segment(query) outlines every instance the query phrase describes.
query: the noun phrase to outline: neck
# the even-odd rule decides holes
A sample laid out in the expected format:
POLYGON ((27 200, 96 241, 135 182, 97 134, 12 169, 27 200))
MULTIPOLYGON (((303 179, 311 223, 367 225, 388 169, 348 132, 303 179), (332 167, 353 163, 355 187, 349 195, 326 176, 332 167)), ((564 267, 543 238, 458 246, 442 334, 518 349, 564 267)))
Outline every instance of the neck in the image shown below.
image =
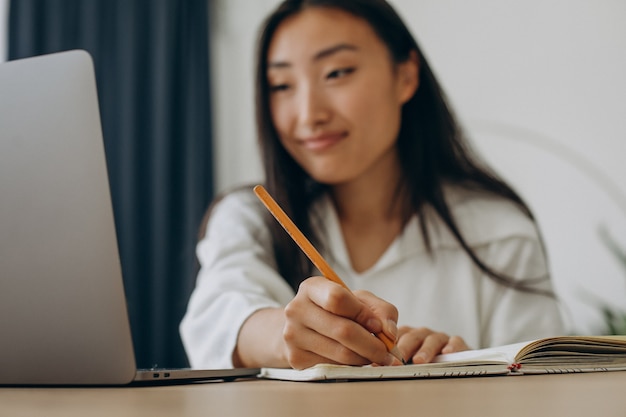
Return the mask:
POLYGON ((333 186, 331 195, 341 222, 346 223, 392 222, 403 221, 407 212, 406 208, 407 202, 402 197, 402 192, 398 193, 401 182, 401 172, 397 165, 394 161, 393 168, 372 173, 350 182, 333 186))

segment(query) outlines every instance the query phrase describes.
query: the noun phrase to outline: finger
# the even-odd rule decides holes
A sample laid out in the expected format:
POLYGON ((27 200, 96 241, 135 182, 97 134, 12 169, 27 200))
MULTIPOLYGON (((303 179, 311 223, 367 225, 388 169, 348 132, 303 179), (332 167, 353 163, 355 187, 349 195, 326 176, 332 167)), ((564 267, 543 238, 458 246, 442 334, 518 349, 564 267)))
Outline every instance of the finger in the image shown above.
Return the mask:
POLYGON ((449 338, 446 334, 435 332, 428 328, 414 328, 403 326, 399 329, 399 336, 397 346, 406 358, 410 358, 410 362, 415 363, 426 363, 432 361, 435 355, 439 354, 441 350, 445 345, 449 338))
MULTIPOLYGON (((306 315, 302 315, 299 319, 310 328, 327 337, 338 342, 358 355, 367 358, 370 362, 388 365, 394 361, 383 342, 379 338, 374 338, 371 334, 382 330, 382 324, 369 307, 349 290, 322 277, 311 277, 303 282, 298 290, 297 298, 308 301, 321 308, 308 310, 306 315)), ((369 293, 365 296, 369 303, 376 305, 381 311, 390 310, 393 317, 397 317, 397 310, 391 305, 369 293)), ((342 358, 344 353, 340 350, 332 358, 342 358)), ((387 329, 395 327, 395 323, 386 325, 387 329)), ((344 359, 334 359, 344 363, 344 359)), ((392 335, 395 341, 395 335, 388 330, 392 335)))
MULTIPOLYGON (((322 277, 311 277, 301 284, 298 293, 305 294, 311 301, 332 314, 348 318, 361 325, 371 333, 377 334, 382 332, 394 343, 397 339, 397 323, 398 312, 395 306, 366 291, 359 291, 355 293, 341 286, 322 277)), ((386 364, 390 358, 380 356, 380 352, 358 351, 377 361, 383 360, 386 364)))
POLYGON ((315 365, 323 363, 334 364, 339 364, 327 358, 318 355, 312 352, 304 351, 300 350, 289 356, 288 357, 289 364, 292 368, 300 370, 311 367, 315 365))
POLYGON ((432 331, 426 328, 419 328, 417 329, 406 326, 401 326, 398 331, 397 347, 402 353, 404 358, 410 359, 412 363, 412 358, 421 346, 424 340, 432 331))
POLYGON ((448 342, 442 349, 441 353, 451 353, 464 351, 470 349, 463 339, 459 336, 451 336, 448 342))
POLYGON ((301 284, 298 292, 303 293, 314 303, 332 314, 350 319, 359 324, 372 333, 378 333, 387 329, 388 336, 392 336, 394 341, 397 335, 391 334, 394 326, 387 323, 383 324, 383 320, 387 320, 384 314, 380 319, 374 311, 369 305, 373 305, 378 311, 391 311, 391 316, 397 319, 397 310, 390 304, 374 296, 370 293, 358 292, 364 296, 365 302, 354 293, 343 287, 322 277, 311 277, 301 284), (392 314, 395 310, 395 316, 392 314))
POLYGON ((297 348, 309 351, 339 363, 354 365, 360 365, 374 362, 387 365, 391 362, 390 356, 383 342, 376 338, 365 328, 358 323, 348 318, 336 315, 318 305, 319 300, 315 300, 317 288, 324 285, 317 285, 312 277, 308 284, 301 287, 296 297, 284 308, 285 318, 284 337, 287 344, 291 344, 293 348, 297 348), (308 330, 313 331, 313 335, 305 332, 308 330))
POLYGON ((322 277, 312 277, 302 282, 295 298, 285 308, 286 319, 300 322, 319 333, 332 338, 332 328, 337 325, 338 319, 342 318, 347 321, 339 321, 345 326, 353 324, 354 330, 347 329, 348 337, 364 337, 370 333, 357 322, 353 320, 366 306, 348 290, 322 277), (360 335, 355 333, 360 330, 360 335))
MULTIPOLYGON (((377 363, 389 366, 393 360, 384 343, 375 337, 364 327, 348 318, 335 315, 321 308, 317 307, 309 310, 307 314, 298 318, 300 329, 294 327, 295 331, 303 332, 304 328, 311 330, 321 337, 315 339, 302 337, 301 347, 312 351, 339 363, 354 365, 362 365, 366 363, 377 363)), ((290 311, 287 307, 286 314, 289 320, 290 311)), ((291 319, 286 322, 292 324, 291 319)))
POLYGON ((296 329, 287 325, 283 333, 287 350, 287 360, 291 367, 298 369, 307 368, 319 363, 362 365, 369 363, 367 359, 363 358, 334 341, 319 334, 309 329, 304 328, 296 329))
POLYGON ((325 310, 337 315, 349 318, 355 318, 363 308, 363 306, 359 299, 348 289, 323 277, 311 277, 302 282, 299 287, 298 294, 305 294, 307 298, 317 305, 325 310))
POLYGON ((384 332, 393 342, 397 341, 398 337, 397 321, 398 319, 398 310, 394 305, 376 296, 372 293, 368 291, 355 291, 355 296, 368 308, 362 312, 360 317, 354 319, 373 333, 384 332), (368 315, 371 312, 373 316, 368 315))
POLYGON ((415 355, 413 355, 413 363, 428 363, 432 361, 435 356, 441 353, 442 349, 447 343, 449 339, 448 335, 444 333, 437 333, 433 332, 425 337, 421 345, 415 355))

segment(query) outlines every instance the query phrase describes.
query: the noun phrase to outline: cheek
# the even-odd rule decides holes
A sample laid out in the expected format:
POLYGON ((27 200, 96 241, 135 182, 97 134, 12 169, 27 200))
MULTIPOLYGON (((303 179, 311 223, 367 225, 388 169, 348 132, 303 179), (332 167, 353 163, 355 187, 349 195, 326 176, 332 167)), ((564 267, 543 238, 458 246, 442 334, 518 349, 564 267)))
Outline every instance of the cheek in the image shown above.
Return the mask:
POLYGON ((288 130, 290 123, 291 118, 290 113, 290 106, 286 105, 285 100, 275 100, 270 100, 270 110, 272 121, 276 130, 281 134, 283 134, 288 130))
POLYGON ((270 102, 270 109, 272 122, 277 133, 279 141, 289 154, 293 156, 292 141, 285 139, 292 135, 292 126, 294 122, 292 107, 288 105, 283 101, 278 101, 270 102))
POLYGON ((389 89, 379 88, 363 88, 356 94, 342 104, 342 108, 351 114, 354 122, 366 132, 380 137, 395 136, 398 130, 401 111, 401 107, 389 89))

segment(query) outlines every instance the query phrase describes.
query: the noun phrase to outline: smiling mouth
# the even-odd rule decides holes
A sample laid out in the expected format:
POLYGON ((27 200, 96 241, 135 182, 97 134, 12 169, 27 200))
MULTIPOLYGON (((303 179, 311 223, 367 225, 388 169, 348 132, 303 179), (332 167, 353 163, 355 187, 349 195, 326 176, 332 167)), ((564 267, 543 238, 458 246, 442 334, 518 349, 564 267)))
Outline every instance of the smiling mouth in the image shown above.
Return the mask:
POLYGON ((347 137, 347 132, 341 132, 339 133, 333 133, 325 134, 307 138, 300 140, 302 146, 309 150, 316 151, 320 151, 325 150, 331 147, 340 142, 347 137))

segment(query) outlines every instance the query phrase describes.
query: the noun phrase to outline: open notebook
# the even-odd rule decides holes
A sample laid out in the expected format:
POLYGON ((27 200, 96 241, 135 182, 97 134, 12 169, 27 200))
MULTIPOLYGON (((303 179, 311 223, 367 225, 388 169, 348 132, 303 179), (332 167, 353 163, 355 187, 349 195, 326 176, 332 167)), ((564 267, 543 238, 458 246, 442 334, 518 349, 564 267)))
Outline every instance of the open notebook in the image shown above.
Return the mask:
POLYGON ((0 64, 0 385, 56 384, 91 385, 194 381, 209 379, 230 379, 258 374, 258 369, 158 370, 137 370, 130 331, 106 166, 93 65, 90 57, 85 51, 69 51, 0 64))
POLYGON ((321 364, 302 370, 270 368, 262 368, 259 376, 263 378, 298 381, 358 380, 379 379, 404 379, 446 377, 462 377, 492 375, 510 375, 615 371, 626 371, 626 336, 561 336, 491 348, 439 355, 433 363, 386 367, 382 366, 372 366, 356 367, 326 364, 321 364))

